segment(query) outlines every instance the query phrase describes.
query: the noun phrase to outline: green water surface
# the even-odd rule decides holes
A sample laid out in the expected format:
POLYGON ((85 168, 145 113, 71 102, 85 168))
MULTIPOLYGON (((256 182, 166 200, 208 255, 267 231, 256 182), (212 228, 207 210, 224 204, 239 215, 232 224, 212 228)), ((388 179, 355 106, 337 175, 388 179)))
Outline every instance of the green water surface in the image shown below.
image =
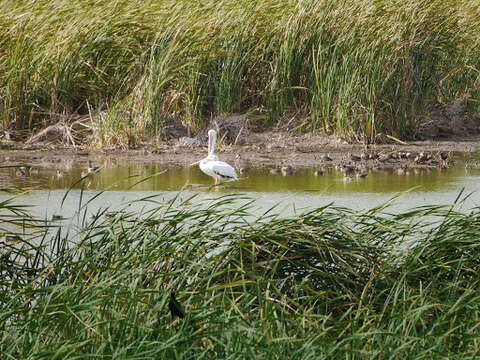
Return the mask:
MULTIPOLYGON (((240 175, 239 181, 226 183, 217 191, 228 192, 316 192, 339 193, 390 193, 406 191, 413 188, 423 192, 447 191, 467 187, 472 191, 476 189, 475 183, 480 187, 480 169, 466 167, 463 160, 459 159, 455 165, 447 169, 411 169, 400 171, 391 169, 379 171, 369 171, 367 177, 360 179, 353 174, 350 181, 345 181, 343 174, 333 168, 325 171, 324 175, 314 176, 317 167, 308 168, 298 167, 293 175, 272 174, 269 167, 256 167, 240 175)), ((83 182, 78 181, 88 173, 86 168, 74 163, 67 169, 58 170, 53 168, 39 167, 34 170, 26 170, 24 175, 15 168, 0 168, 0 186, 4 188, 15 187, 32 189, 55 190, 69 188, 99 190, 176 191, 182 189, 204 191, 214 184, 213 179, 202 173, 197 166, 178 166, 174 167, 151 162, 147 163, 133 162, 126 166, 113 166, 99 162, 95 164, 101 167, 99 171, 87 176, 83 182)))

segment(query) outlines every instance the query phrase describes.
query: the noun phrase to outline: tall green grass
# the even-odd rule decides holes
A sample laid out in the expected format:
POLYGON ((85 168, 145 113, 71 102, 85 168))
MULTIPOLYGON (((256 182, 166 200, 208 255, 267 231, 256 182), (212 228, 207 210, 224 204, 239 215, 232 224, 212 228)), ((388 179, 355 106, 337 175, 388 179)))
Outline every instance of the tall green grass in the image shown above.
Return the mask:
POLYGON ((164 204, 153 197, 137 200, 151 204, 150 209, 139 214, 121 210, 114 212, 101 210, 90 220, 81 205, 80 217, 73 221, 77 228, 34 218, 15 206, 14 200, 0 204, 2 236, 0 272, 0 352, 5 359, 94 359, 98 358, 153 359, 164 358, 343 359, 475 359, 479 357, 480 280, 480 213, 478 208, 463 213, 450 206, 426 206, 391 216, 384 207, 359 212, 331 206, 315 209, 294 217, 279 216, 274 209, 260 216, 249 213, 251 204, 238 196, 228 195, 197 205, 190 205, 178 197, 164 204), (173 321, 168 311, 168 298, 172 290, 186 310, 186 319, 173 321), (4 236, 16 231, 19 237, 13 245, 4 236))
POLYGON ((414 135, 418 120, 437 106, 467 97, 471 111, 478 112, 480 80, 479 72, 480 10, 476 0, 445 0, 277 1, 129 1, 123 0, 106 2, 57 0, 24 1, 6 0, 0 3, 0 112, 2 127, 30 132, 74 114, 89 115, 93 118, 94 143, 100 146, 112 143, 124 143, 131 134, 141 136, 158 134, 165 120, 172 117, 196 129, 217 114, 255 111, 269 124, 278 123, 287 115, 294 114, 305 120, 308 129, 321 128, 349 138, 373 140, 379 132, 401 137, 414 135))

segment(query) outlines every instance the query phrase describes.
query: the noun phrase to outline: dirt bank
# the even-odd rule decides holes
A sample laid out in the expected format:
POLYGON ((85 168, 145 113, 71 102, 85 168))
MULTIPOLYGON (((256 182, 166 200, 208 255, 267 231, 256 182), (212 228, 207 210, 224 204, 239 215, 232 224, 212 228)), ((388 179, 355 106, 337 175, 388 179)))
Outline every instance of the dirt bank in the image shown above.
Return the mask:
MULTIPOLYGON (((234 164, 237 168, 248 167, 274 167, 287 165, 294 166, 322 167, 340 165, 348 165, 363 166, 367 168, 435 167, 448 166, 454 153, 471 153, 480 150, 480 136, 465 137, 439 141, 400 142, 376 145, 349 144, 336 138, 314 133, 295 135, 285 130, 250 133, 243 145, 228 145, 219 140, 216 151, 221 159, 234 164)), ((32 164, 44 167, 62 168, 65 164, 75 162, 81 167, 88 167, 88 162, 101 163, 109 161, 119 165, 135 162, 153 162, 165 164, 165 166, 184 166, 200 159, 206 155, 206 140, 193 139, 189 142, 183 138, 179 140, 173 139, 156 146, 149 144, 139 144, 136 149, 122 150, 114 149, 90 150, 79 148, 64 148, 52 146, 44 146, 26 147, 22 144, 10 143, 0 151, 0 164, 7 165, 32 164)))
POLYGON ((204 157, 206 153, 207 129, 216 128, 219 135, 216 150, 220 158, 233 164, 238 168, 267 166, 272 167, 279 166, 354 166, 359 170, 363 168, 432 167, 448 167, 451 163, 453 153, 469 153, 480 150, 480 116, 468 116, 465 98, 434 110, 418 124, 417 138, 429 138, 438 140, 402 141, 388 135, 376 134, 374 145, 351 144, 320 131, 302 133, 305 123, 295 116, 280 122, 272 129, 266 129, 264 123, 243 115, 220 115, 212 119, 209 124, 195 134, 180 121, 173 118, 165 122, 161 131, 161 139, 142 139, 139 134, 129 136, 128 143, 119 145, 119 148, 104 148, 100 150, 90 150, 86 144, 91 144, 92 131, 78 131, 73 124, 62 122, 52 125, 34 134, 24 143, 10 141, 7 132, 0 137, 0 164, 15 165, 26 163, 49 167, 61 167, 74 162, 86 167, 89 161, 101 163, 109 161, 119 164, 130 162, 156 162, 170 166, 190 164, 204 157))

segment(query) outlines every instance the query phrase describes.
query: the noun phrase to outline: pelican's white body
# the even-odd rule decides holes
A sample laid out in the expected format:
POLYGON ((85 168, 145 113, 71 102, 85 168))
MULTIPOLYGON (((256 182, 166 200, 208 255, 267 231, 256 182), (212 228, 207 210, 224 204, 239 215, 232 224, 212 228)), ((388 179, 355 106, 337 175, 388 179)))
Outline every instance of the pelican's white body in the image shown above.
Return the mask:
POLYGON ((223 161, 219 161, 215 155, 210 155, 205 158, 201 160, 199 165, 201 170, 206 174, 214 178, 219 181, 222 180, 236 180, 238 177, 233 167, 223 161))
POLYGON ((202 172, 214 178, 216 182, 228 180, 234 180, 239 179, 237 175, 234 168, 228 164, 222 161, 219 161, 218 157, 214 154, 214 150, 216 139, 216 134, 215 130, 209 130, 208 135, 209 138, 208 143, 208 156, 199 162, 199 166, 202 172))

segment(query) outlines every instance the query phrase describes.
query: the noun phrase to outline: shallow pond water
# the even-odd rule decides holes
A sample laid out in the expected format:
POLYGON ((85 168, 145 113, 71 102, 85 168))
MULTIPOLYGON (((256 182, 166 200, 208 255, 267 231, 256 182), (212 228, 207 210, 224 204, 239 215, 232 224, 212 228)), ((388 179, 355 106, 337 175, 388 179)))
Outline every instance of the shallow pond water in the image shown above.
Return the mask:
MULTIPOLYGON (((315 176, 315 168, 297 168, 295 174, 286 176, 270 173, 271 168, 253 167, 248 173, 242 174, 239 181, 226 183, 219 188, 208 188, 213 184, 213 180, 201 172, 197 166, 174 167, 156 163, 145 163, 135 162, 125 166, 111 166, 107 163, 95 164, 101 166, 99 171, 88 176, 81 182, 77 181, 86 174, 86 169, 73 162, 61 171, 50 168, 27 169, 19 173, 18 168, 0 168, 0 188, 15 187, 29 189, 27 193, 16 196, 15 203, 34 205, 33 212, 39 215, 51 216, 56 213, 66 217, 72 216, 78 211, 80 200, 84 203, 90 199, 89 212, 94 212, 99 208, 111 207, 116 208, 123 207, 125 203, 145 197, 155 196, 155 201, 160 203, 171 198, 181 191, 180 201, 196 193, 200 194, 193 201, 199 202, 207 198, 218 197, 228 193, 243 193, 256 200, 256 212, 261 212, 278 203, 283 213, 295 213, 302 209, 325 205, 330 203, 355 209, 368 209, 381 204, 398 195, 402 194, 394 203, 391 212, 427 204, 448 204, 454 202, 460 192, 464 188, 464 194, 472 193, 463 206, 471 207, 480 206, 480 168, 466 166, 465 159, 458 155, 456 165, 444 170, 438 169, 422 169, 369 171, 367 178, 357 179, 354 175, 350 181, 345 181, 342 173, 331 168, 320 176, 315 176), (66 200, 61 203, 68 188, 71 188, 66 200), (97 198, 99 191, 105 191, 97 198)), ((147 207, 156 206, 151 201, 132 205, 138 212, 143 205, 147 207)), ((480 158, 479 154, 473 154, 467 161, 475 161, 480 158)), ((13 195, 0 193, 0 200, 9 198, 13 195)))
MULTIPOLYGON (((453 190, 473 186, 470 190, 474 190, 480 171, 479 167, 467 167, 464 159, 459 157, 455 165, 447 169, 432 168, 400 169, 387 169, 379 171, 370 170, 365 178, 358 179, 354 174, 346 182, 342 173, 331 167, 322 175, 315 176, 316 168, 296 167, 294 175, 271 174, 272 168, 262 167, 253 167, 247 172, 240 175, 240 180, 224 184, 218 191, 223 192, 315 192, 338 193, 392 193, 405 191, 418 186, 418 191, 429 192, 453 190)), ((94 164, 100 166, 99 171, 91 174, 82 182, 78 180, 87 174, 87 169, 79 163, 73 162, 68 166, 57 168, 48 167, 16 168, 0 168, 0 188, 16 187, 37 190, 77 189, 131 191, 177 191, 183 189, 205 191, 214 183, 213 179, 202 173, 198 166, 174 166, 155 163, 133 162, 125 166, 112 165, 108 162, 94 164)), ((475 154, 469 161, 480 159, 480 154, 475 154)))

